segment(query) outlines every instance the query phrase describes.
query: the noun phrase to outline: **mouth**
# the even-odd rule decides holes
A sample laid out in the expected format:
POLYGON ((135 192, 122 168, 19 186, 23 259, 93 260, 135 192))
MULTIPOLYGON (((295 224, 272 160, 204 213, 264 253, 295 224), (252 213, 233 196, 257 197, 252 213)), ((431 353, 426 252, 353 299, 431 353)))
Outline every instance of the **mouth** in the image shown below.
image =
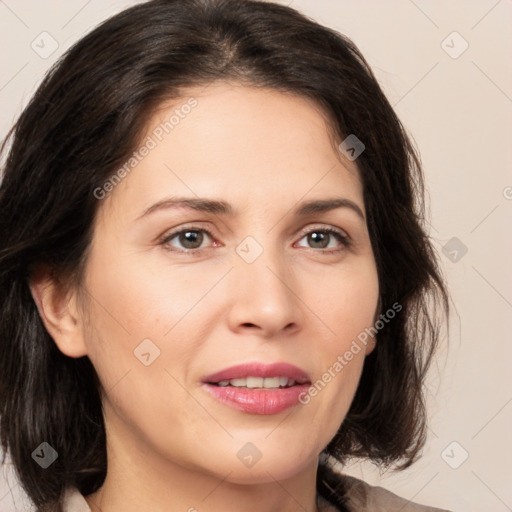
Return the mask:
POLYGON ((295 380, 285 376, 265 377, 250 376, 245 378, 237 378, 215 382, 209 382, 207 383, 221 387, 227 387, 227 386, 240 388, 255 389, 278 389, 291 387, 297 384, 295 380))
POLYGON ((301 393, 306 391, 311 382, 307 373, 296 366, 285 363, 264 364, 260 363, 248 363, 227 368, 205 377, 202 381, 202 385, 207 392, 223 404, 241 411, 254 414, 276 414, 298 404, 301 393))

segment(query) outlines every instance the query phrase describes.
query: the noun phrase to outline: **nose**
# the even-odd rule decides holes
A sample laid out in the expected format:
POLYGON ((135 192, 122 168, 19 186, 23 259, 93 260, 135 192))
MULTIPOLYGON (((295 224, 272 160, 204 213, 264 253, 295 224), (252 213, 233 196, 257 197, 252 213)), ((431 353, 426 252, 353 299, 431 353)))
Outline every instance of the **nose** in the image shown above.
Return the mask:
POLYGON ((292 270, 285 260, 283 254, 265 249, 261 255, 253 262, 249 263, 240 258, 231 273, 233 288, 231 307, 228 316, 229 326, 232 331, 239 333, 252 333, 264 338, 269 338, 281 335, 288 335, 300 329, 303 316, 301 308, 302 303, 296 291, 297 283, 292 270))

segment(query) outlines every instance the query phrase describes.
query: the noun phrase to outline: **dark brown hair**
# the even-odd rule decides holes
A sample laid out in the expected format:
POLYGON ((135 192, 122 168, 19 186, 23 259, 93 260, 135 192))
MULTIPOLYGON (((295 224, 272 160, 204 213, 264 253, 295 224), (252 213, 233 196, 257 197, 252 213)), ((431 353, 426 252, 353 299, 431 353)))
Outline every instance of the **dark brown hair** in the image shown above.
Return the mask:
POLYGON ((369 458, 384 466, 406 467, 414 461, 425 441, 426 418, 422 385, 448 311, 448 298, 433 247, 426 233, 423 180, 420 162, 404 129, 360 52, 348 38, 320 25, 286 6, 256 1, 224 0, 154 0, 132 7, 107 20, 74 45, 48 73, 1 147, 6 156, 0 192, 0 422, 2 447, 9 452, 24 489, 40 510, 57 510, 64 488, 74 485, 86 496, 101 487, 106 473, 105 429, 96 373, 88 357, 70 358, 61 353, 44 327, 28 286, 33 270, 44 264, 75 286, 80 286, 99 202, 93 193, 136 149, 152 111, 164 101, 182 95, 189 87, 226 79, 309 97, 328 112, 339 140, 354 133, 366 146, 356 162, 363 182, 367 223, 378 271, 382 313, 398 302, 403 310, 378 333, 376 349, 367 357, 359 386, 348 415, 325 451, 342 462, 351 457, 369 458), (30 455, 45 440, 60 454, 48 469, 42 469, 30 455))

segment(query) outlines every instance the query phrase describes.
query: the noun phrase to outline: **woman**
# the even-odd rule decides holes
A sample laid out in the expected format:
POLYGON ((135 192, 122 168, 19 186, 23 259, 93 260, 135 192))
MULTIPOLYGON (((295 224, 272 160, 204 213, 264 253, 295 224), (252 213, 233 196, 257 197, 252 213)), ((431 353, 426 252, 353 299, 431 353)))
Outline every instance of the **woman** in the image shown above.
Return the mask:
POLYGON ((415 504, 341 473, 334 465, 356 457, 403 469, 414 463, 424 443, 426 426, 422 384, 437 341, 440 322, 435 308, 447 315, 447 294, 423 223, 421 167, 409 140, 361 54, 348 39, 283 6, 253 1, 215 0, 168 0, 143 3, 112 17, 77 43, 47 76, 14 127, 0 191, 0 238, 1 440, 9 452, 24 488, 39 511, 202 510, 272 511, 439 510, 415 504))

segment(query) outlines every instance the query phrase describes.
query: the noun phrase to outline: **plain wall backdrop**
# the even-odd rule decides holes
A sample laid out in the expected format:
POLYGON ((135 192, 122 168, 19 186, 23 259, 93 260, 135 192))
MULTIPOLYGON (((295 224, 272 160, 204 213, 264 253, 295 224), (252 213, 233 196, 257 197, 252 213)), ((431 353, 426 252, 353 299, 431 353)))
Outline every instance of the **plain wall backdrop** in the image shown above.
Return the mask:
MULTIPOLYGON (((296 9, 352 38, 372 67, 387 96, 418 147, 424 165, 431 212, 431 235, 440 254, 455 308, 451 323, 450 344, 441 349, 427 384, 431 432, 422 459, 406 471, 381 474, 370 464, 354 463, 344 470, 375 485, 381 485, 408 499, 461 512, 503 512, 512 510, 512 382, 511 375, 512 345, 512 159, 512 2, 508 0, 281 0, 296 9)), ((2 139, 35 90, 43 75, 64 51, 99 22, 136 2, 123 0, 0 0, 0 106, 1 110, 0 131, 2 139)), ((29 510, 8 463, 0 476, 0 511, 29 510)))

